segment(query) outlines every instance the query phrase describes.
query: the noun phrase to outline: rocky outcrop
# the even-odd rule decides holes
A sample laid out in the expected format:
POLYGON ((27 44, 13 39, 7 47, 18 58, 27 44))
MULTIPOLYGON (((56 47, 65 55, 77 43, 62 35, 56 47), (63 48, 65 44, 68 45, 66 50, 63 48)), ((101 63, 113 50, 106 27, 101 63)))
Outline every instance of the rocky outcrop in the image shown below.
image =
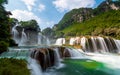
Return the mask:
POLYGON ((44 72, 47 68, 54 66, 55 66, 57 59, 58 61, 57 55, 58 55, 61 57, 58 59, 63 58, 70 57, 71 56, 69 50, 65 47, 51 47, 47 48, 40 48, 32 49, 31 52, 30 57, 37 60, 41 67, 44 72))
POLYGON ((61 21, 53 27, 53 30, 60 30, 66 28, 68 26, 69 26, 75 22, 79 22, 80 23, 91 18, 91 17, 95 17, 94 16, 92 12, 94 10, 91 8, 80 8, 78 9, 74 9, 69 12, 65 14, 61 21))
POLYGON ((119 10, 120 8, 119 3, 120 5, 120 2, 116 2, 112 1, 108 2, 110 1, 104 1, 96 8, 99 13, 106 12, 112 10, 119 10), (99 12, 100 11, 102 12, 99 12))
POLYGON ((20 26, 22 25, 17 25, 13 27, 12 30, 13 38, 15 41, 19 46, 28 45, 34 45, 38 44, 38 35, 39 31, 36 29, 28 27, 27 28, 25 27, 20 26))

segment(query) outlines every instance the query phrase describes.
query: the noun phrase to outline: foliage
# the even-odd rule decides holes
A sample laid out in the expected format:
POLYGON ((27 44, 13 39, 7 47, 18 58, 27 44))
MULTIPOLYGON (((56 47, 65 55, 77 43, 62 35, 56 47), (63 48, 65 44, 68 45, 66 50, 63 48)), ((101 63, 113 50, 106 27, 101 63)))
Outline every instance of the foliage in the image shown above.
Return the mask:
POLYGON ((92 14, 92 8, 80 8, 78 9, 74 9, 69 12, 65 14, 61 21, 59 22, 57 26, 57 30, 61 30, 69 26, 75 22, 81 22, 86 20, 90 18, 91 18, 92 14), (82 18, 79 18, 80 17, 82 18))
POLYGON ((23 28, 28 29, 39 31, 40 31, 40 29, 37 22, 35 21, 37 20, 30 20, 28 21, 21 21, 20 24, 23 28))
POLYGON ((10 31, 9 18, 9 16, 11 13, 5 10, 4 5, 5 4, 7 3, 7 0, 0 0, 0 52, 6 51, 8 46, 10 43, 9 42, 11 38, 10 31), (6 47, 6 48, 5 49, 5 47, 6 47))
POLYGON ((42 34, 49 38, 55 38, 55 31, 52 29, 48 27, 49 28, 45 28, 43 31, 42 29, 42 34))
POLYGON ((0 0, 0 5, 5 4, 9 3, 8 2, 7 0, 0 0))
POLYGON ((120 31, 120 20, 118 16, 120 16, 120 10, 113 10, 111 6, 111 5, 115 5, 116 7, 120 8, 120 1, 114 0, 115 1, 111 0, 108 0, 104 1, 98 6, 98 7, 94 9, 86 8, 74 9, 64 15, 64 16, 60 22, 54 26, 53 31, 55 27, 56 33, 57 34, 61 32, 65 35, 63 36, 68 36, 66 37, 72 36, 91 35, 96 36, 100 35, 105 36, 109 36, 114 37, 118 39, 120 39, 120 35, 119 37, 120 31), (107 1, 109 2, 109 4, 106 2, 107 1), (77 17, 74 17, 75 16, 77 17))
POLYGON ((117 16, 120 16, 120 10, 116 11, 117 10, 111 10, 113 11, 106 12, 91 19, 82 23, 75 23, 69 27, 61 31, 64 32, 66 34, 70 33, 71 32, 77 32, 74 34, 87 35, 96 35, 94 36, 98 35, 102 35, 111 36, 119 39, 120 37, 119 38, 120 34, 120 18, 117 16))
POLYGON ((5 51, 7 51, 8 43, 4 42, 5 41, 0 41, 0 54, 5 51))
POLYGON ((1 58, 0 61, 0 75, 30 75, 30 72, 27 68, 27 64, 25 63, 28 63, 24 60, 20 60, 11 58, 1 58))

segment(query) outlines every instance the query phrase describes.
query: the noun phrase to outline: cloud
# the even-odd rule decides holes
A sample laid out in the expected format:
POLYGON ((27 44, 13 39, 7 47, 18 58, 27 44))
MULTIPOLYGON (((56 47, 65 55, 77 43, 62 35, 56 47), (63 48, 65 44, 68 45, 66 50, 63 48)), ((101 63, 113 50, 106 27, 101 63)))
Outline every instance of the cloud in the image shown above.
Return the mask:
POLYGON ((37 16, 33 13, 29 11, 24 10, 20 10, 16 9, 17 10, 11 11, 13 15, 9 17, 14 18, 15 18, 19 20, 20 21, 27 21, 33 19, 35 19, 38 23, 41 29, 45 29, 45 28, 49 27, 53 28, 51 27, 56 23, 54 21, 50 21, 42 19, 37 16))
POLYGON ((48 27, 52 28, 54 26, 55 22, 53 21, 43 20, 45 21, 42 21, 41 29, 43 30, 44 29, 48 27))
POLYGON ((45 10, 45 5, 41 4, 40 3, 38 8, 40 9, 38 9, 40 12, 44 10, 45 10))
POLYGON ((34 19, 38 22, 39 26, 41 23, 41 19, 31 12, 24 10, 19 10, 17 9, 13 11, 12 12, 13 15, 9 17, 14 18, 15 18, 19 20, 20 21, 27 21, 33 19, 34 19))
POLYGON ((53 2, 53 3, 57 9, 58 11, 62 12, 66 10, 71 10, 76 8, 85 7, 93 7, 95 3, 95 0, 56 0, 54 1, 53 2))
POLYGON ((35 7, 35 1, 37 0, 22 0, 26 5, 29 11, 31 11, 33 7, 34 5, 35 7))

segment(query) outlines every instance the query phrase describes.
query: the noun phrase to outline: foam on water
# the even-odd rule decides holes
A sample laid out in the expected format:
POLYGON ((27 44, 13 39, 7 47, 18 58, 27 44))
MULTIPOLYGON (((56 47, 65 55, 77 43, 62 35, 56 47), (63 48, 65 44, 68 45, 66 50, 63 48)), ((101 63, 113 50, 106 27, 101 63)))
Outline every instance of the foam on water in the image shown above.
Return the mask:
POLYGON ((31 58, 29 58, 28 63, 29 61, 28 68, 31 69, 31 75, 43 75, 40 65, 37 63, 37 61, 31 58))
POLYGON ((92 56, 88 57, 93 60, 95 60, 99 62, 105 63, 107 67, 114 69, 120 69, 120 55, 108 54, 101 54, 91 53, 87 53, 87 54, 92 56))

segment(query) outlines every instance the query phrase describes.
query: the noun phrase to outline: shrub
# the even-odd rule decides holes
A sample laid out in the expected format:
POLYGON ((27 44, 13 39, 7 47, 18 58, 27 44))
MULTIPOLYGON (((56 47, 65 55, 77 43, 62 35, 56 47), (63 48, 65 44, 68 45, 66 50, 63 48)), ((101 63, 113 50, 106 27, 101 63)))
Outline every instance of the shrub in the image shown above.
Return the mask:
POLYGON ((7 51, 9 44, 3 41, 0 41, 0 54, 5 51, 7 51))
POLYGON ((11 58, 1 58, 0 61, 0 75, 30 75, 30 72, 27 68, 27 64, 25 63, 28 63, 24 60, 20 60, 11 58))

